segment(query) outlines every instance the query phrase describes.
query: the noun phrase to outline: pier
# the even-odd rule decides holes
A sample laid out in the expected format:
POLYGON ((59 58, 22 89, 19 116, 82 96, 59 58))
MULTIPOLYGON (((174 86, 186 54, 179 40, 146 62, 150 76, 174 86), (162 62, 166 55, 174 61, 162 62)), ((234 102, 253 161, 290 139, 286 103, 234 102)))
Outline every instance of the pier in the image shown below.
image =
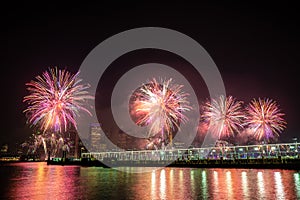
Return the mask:
POLYGON ((100 152, 81 153, 81 164, 84 166, 106 166, 110 167, 127 166, 159 166, 186 167, 201 167, 205 168, 212 167, 233 168, 231 167, 240 168, 277 168, 300 169, 300 147, 299 143, 283 143, 281 144, 247 145, 248 146, 229 146, 215 147, 199 148, 177 149, 155 150, 128 151, 100 152))

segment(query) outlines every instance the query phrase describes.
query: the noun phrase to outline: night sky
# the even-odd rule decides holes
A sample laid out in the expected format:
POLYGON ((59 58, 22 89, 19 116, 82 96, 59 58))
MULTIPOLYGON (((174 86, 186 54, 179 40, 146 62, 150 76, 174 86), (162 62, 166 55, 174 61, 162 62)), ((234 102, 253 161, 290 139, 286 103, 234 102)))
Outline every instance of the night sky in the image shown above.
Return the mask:
POLYGON ((299 7, 293 4, 261 5, 251 5, 231 3, 225 4, 204 4, 174 3, 156 4, 148 3, 99 5, 84 5, 73 3, 69 5, 51 5, 37 7, 33 5, 25 4, 2 6, 1 13, 1 30, 0 34, 1 46, 1 58, 0 62, 2 71, 1 84, 1 124, 0 145, 8 143, 11 148, 25 140, 32 131, 26 124, 26 120, 23 111, 27 105, 22 102, 24 96, 28 94, 24 84, 50 67, 59 66, 75 73, 89 52, 102 41, 115 34, 133 28, 150 26, 170 28, 183 33, 194 39, 206 49, 218 67, 224 80, 227 94, 247 103, 253 98, 268 97, 276 100, 286 115, 287 127, 280 138, 281 141, 290 141, 294 137, 299 137, 300 129, 298 125, 300 108, 299 103, 299 76, 296 71, 299 65, 299 40, 300 32, 298 28, 300 23, 298 15, 299 7))

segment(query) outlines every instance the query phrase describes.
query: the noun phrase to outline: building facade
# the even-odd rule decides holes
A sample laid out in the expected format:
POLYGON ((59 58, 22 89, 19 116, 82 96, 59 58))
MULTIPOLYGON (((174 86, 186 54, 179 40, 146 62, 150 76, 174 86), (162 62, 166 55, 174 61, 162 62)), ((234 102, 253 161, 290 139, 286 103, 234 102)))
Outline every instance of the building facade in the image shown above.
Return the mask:
POLYGON ((102 134, 104 134, 101 130, 101 125, 98 123, 93 123, 91 124, 90 125, 90 129, 89 146, 89 151, 92 152, 102 152, 107 150, 107 146, 106 137, 102 134))

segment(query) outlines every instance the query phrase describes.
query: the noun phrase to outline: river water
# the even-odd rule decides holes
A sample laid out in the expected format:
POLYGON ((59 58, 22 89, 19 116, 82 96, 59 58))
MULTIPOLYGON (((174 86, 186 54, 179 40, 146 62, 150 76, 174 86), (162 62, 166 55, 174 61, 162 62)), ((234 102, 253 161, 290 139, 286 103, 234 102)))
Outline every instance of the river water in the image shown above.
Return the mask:
POLYGON ((300 171, 289 170, 269 169, 206 169, 184 168, 152 168, 148 173, 128 173, 113 169, 97 167, 63 166, 48 166, 43 162, 30 163, 12 163, 0 165, 0 199, 92 199, 136 199, 140 200, 155 199, 176 199, 180 200, 189 199, 239 199, 300 199, 300 171))

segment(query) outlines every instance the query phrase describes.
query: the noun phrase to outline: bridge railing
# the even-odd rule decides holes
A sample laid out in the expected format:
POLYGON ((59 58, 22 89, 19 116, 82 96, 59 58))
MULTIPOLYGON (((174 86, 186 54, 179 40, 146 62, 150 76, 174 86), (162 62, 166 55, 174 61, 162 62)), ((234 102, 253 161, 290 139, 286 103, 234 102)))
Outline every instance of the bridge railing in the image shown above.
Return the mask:
POLYGON ((213 147, 199 148, 177 149, 155 150, 124 151, 91 152, 87 153, 82 153, 81 156, 83 158, 87 157, 96 159, 101 161, 105 158, 110 158, 110 159, 126 161, 151 160, 151 161, 158 160, 187 160, 187 159, 191 160, 212 159, 216 160, 221 159, 250 159, 273 158, 300 158, 300 143, 282 143, 280 144, 268 144, 258 145, 236 146, 229 146, 213 147))

